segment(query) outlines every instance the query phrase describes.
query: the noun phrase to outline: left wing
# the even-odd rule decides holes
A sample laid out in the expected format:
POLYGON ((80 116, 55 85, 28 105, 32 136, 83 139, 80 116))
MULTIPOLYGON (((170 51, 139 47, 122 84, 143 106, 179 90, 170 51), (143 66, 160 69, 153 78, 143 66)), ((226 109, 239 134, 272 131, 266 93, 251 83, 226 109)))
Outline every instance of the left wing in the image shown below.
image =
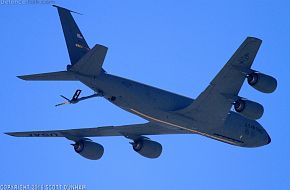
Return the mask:
POLYGON ((17 132, 9 132, 5 134, 17 137, 65 137, 71 140, 78 140, 86 137, 109 136, 124 136, 131 139, 136 139, 143 135, 149 135, 172 134, 184 134, 189 133, 183 130, 173 129, 157 125, 154 123, 149 122, 144 124, 138 124, 118 126, 110 126, 91 128, 74 129, 64 130, 37 131, 17 132))
POLYGON ((251 74, 248 72, 252 72, 251 67, 257 53, 262 42, 261 40, 253 37, 248 37, 241 45, 230 59, 225 65, 222 69, 211 82, 207 88, 194 100, 192 104, 185 108, 181 110, 177 110, 177 112, 193 118, 202 122, 212 123, 213 125, 217 125, 222 124, 231 108, 233 103, 236 99, 240 90, 245 79, 247 74, 251 74))

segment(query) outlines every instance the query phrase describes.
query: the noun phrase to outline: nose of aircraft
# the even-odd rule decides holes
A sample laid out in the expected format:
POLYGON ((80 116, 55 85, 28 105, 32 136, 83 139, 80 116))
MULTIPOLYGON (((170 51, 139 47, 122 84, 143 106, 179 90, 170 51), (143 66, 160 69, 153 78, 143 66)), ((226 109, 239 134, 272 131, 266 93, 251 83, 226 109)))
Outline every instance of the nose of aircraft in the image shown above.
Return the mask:
POLYGON ((256 141, 255 147, 260 146, 262 146, 267 145, 271 143, 271 139, 268 133, 266 132, 262 135, 261 136, 260 140, 257 141, 259 142, 256 141))
POLYGON ((256 133, 260 135, 256 136, 255 136, 252 138, 245 139, 244 144, 245 147, 258 147, 267 145, 271 143, 271 138, 265 129, 261 126, 260 125, 259 132, 261 133, 256 133))
POLYGON ((271 143, 271 139, 268 133, 267 134, 267 144, 270 144, 271 143))

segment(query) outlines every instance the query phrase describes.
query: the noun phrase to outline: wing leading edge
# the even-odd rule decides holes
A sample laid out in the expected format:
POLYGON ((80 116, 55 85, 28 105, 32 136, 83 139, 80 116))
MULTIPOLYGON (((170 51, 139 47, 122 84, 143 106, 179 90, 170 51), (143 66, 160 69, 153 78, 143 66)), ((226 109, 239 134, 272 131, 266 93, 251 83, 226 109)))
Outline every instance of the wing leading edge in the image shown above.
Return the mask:
POLYGON ((244 81, 246 77, 252 70, 250 69, 262 42, 262 40, 252 37, 248 37, 240 46, 218 74, 215 77, 204 91, 193 101, 191 105, 181 110, 176 111, 187 116, 195 118, 201 121, 212 123, 216 125, 222 124, 232 106, 232 104, 236 99, 244 81), (211 117, 210 122, 208 118, 209 114, 211 117))

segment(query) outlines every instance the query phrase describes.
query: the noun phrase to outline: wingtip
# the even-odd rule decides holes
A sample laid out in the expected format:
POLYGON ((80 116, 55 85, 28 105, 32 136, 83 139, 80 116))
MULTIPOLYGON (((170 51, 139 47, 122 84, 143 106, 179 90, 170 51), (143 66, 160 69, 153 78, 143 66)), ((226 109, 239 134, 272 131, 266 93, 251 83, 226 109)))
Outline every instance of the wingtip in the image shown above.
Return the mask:
POLYGON ((14 133, 12 132, 5 132, 3 133, 10 136, 14 136, 14 133))
POLYGON ((249 37, 248 35, 247 40, 255 41, 262 42, 262 40, 256 37, 250 36, 249 37))
POLYGON ((15 76, 18 78, 22 80, 25 80, 25 76, 23 75, 21 76, 15 76))

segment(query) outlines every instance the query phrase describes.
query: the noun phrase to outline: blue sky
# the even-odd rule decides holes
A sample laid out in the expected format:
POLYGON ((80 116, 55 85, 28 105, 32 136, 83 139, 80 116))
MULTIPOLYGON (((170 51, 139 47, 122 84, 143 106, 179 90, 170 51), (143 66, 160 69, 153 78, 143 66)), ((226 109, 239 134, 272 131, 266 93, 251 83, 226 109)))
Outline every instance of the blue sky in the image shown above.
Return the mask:
MULTIPOLYGON (((105 146, 105 153, 102 159, 98 161, 86 160, 75 153, 68 140, 61 138, 54 139, 38 138, 15 138, 1 134, 1 141, 0 145, 1 155, 0 184, 84 184, 89 189, 187 189, 191 188, 202 189, 267 189, 290 188, 289 112, 290 21, 289 1, 246 0, 230 1, 148 1, 101 1, 55 1, 59 5, 83 13, 83 16, 73 15, 90 47, 97 43, 110 47, 103 67, 108 72, 191 97, 195 98, 208 84, 247 36, 254 36, 262 39, 263 43, 252 68, 276 77, 278 81, 278 88, 274 94, 263 94, 256 91, 245 83, 240 93, 243 97, 262 103, 266 111, 259 121, 269 133, 273 143, 264 147, 252 149, 239 148, 196 135, 172 135, 151 137, 163 145, 163 153, 159 159, 152 160, 141 157, 132 150, 126 138, 118 137, 92 138, 105 146)), ((141 123, 145 120, 124 111, 101 99, 93 99, 74 105, 55 108, 55 104, 61 102, 60 94, 71 96, 77 87, 82 89, 84 94, 90 94, 91 90, 78 82, 28 82, 19 80, 15 75, 64 70, 69 61, 65 43, 56 9, 48 5, 0 5, 1 43, 1 128, 0 132, 76 128, 137 123, 141 123)))

